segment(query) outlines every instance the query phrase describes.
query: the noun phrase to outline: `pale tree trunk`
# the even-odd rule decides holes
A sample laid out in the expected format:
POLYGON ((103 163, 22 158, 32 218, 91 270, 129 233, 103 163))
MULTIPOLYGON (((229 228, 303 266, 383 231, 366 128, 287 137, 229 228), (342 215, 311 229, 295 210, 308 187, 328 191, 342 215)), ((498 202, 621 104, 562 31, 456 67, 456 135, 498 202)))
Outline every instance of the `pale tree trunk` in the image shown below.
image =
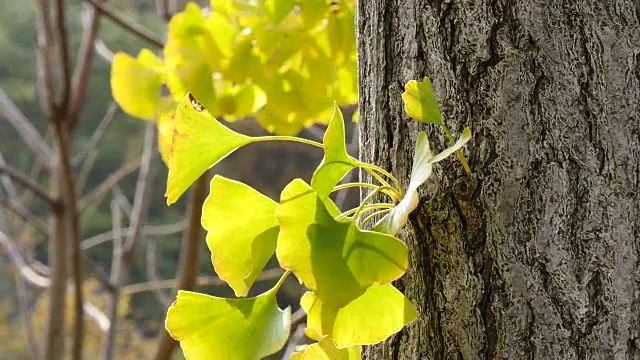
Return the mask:
POLYGON ((398 335, 366 351, 368 359, 640 359, 640 2, 631 0, 585 1, 420 1, 416 0, 362 1, 358 5, 358 36, 360 101, 361 157, 391 170, 406 186, 417 133, 426 129, 436 152, 446 146, 441 129, 410 121, 402 109, 401 95, 405 81, 430 76, 446 123, 457 133, 465 126, 472 127, 473 139, 464 150, 474 173, 467 178, 455 157, 436 166, 434 175, 421 190, 421 204, 399 236, 409 244, 410 264, 407 274, 397 284, 418 308, 419 318, 398 335))

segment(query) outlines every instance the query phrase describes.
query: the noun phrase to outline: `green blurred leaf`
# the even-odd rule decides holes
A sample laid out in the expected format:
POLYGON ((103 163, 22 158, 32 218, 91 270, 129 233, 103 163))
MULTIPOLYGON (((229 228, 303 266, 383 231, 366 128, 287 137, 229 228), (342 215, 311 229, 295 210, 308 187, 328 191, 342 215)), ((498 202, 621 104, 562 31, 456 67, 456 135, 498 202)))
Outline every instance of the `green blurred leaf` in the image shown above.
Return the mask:
POLYGON ((342 349, 338 349, 330 337, 324 337, 317 343, 300 347, 297 352, 293 353, 291 356, 291 360, 360 360, 361 358, 362 347, 358 345, 342 349))
POLYGON ((258 359, 279 351, 285 344, 289 336, 291 315, 290 308, 281 311, 277 306, 276 297, 277 287, 255 298, 237 299, 227 299, 186 291, 178 291, 177 299, 168 311, 165 326, 170 335, 179 342, 187 360, 208 359, 258 359))
POLYGON ((430 80, 426 76, 422 81, 410 80, 405 86, 405 91, 402 96, 407 114, 414 119, 423 123, 432 123, 444 126, 437 104, 430 80))
POLYGON ((329 196, 332 190, 349 171, 358 166, 358 163, 347 153, 345 139, 345 128, 343 116, 338 106, 334 104, 334 112, 324 136, 323 142, 325 155, 321 163, 314 173, 311 182, 313 188, 321 198, 329 196))
POLYGON ((277 203, 245 184, 216 175, 211 182, 209 195, 204 203, 202 215, 202 225, 208 231, 207 238, 207 243, 211 252, 211 258, 217 274, 233 288, 236 296, 246 296, 250 288, 268 261, 275 251, 279 225, 275 215, 277 203))
POLYGON ((414 157, 409 186, 402 200, 374 226, 373 230, 394 236, 406 223, 409 215, 418 206, 419 200, 418 187, 422 185, 432 174, 432 165, 437 162, 442 160, 455 152, 464 146, 471 139, 471 132, 469 128, 465 128, 457 142, 434 157, 432 154, 427 136, 425 132, 421 132, 418 136, 414 153, 414 157))
POLYGON ((176 111, 172 132, 172 136, 168 154, 169 162, 169 171, 165 196, 169 205, 175 202, 194 181, 208 169, 240 147, 252 142, 252 138, 232 131, 213 118, 207 110, 203 108, 199 111, 195 109, 190 98, 192 94, 187 94, 180 103, 176 111))
POLYGON ((336 221, 327 209, 325 204, 307 183, 300 179, 295 179, 283 190, 280 204, 275 212, 281 227, 277 242, 276 253, 281 266, 290 270, 312 290, 328 304, 345 304, 359 296, 373 283, 385 283, 393 281, 403 275, 407 267, 407 246, 396 238, 388 235, 358 229, 353 221, 336 221))
POLYGON ((318 334, 329 336, 333 339, 337 348, 344 348, 356 345, 368 345, 377 343, 386 339, 397 332, 418 316, 415 307, 403 294, 390 284, 372 284, 361 296, 342 306, 328 305, 316 294, 308 291, 302 298, 300 304, 308 315, 307 326, 312 329, 318 334))
POLYGON ((130 115, 144 119, 151 119, 155 117, 160 94, 160 88, 164 81, 163 73, 161 72, 162 66, 161 60, 157 59, 149 50, 142 50, 136 59, 124 53, 120 52, 115 54, 111 70, 111 88, 114 99, 123 110, 130 115))

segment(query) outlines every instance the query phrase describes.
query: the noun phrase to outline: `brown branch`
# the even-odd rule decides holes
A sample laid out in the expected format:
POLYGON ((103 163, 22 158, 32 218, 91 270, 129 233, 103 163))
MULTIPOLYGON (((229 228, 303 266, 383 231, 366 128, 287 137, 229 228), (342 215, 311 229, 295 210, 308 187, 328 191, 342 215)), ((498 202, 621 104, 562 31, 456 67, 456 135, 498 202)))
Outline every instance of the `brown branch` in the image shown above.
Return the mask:
POLYGON ((53 208, 59 207, 61 205, 59 201, 53 198, 48 194, 46 193, 44 189, 34 182, 30 180, 27 176, 12 168, 6 165, 0 165, 0 174, 6 174, 10 178, 30 190, 40 198, 49 204, 53 208))
POLYGON ((84 210, 89 204, 100 201, 106 194, 110 190, 119 182, 138 168, 141 164, 141 158, 137 158, 123 165, 114 172, 91 192, 79 200, 78 207, 80 211, 84 210))
MULTIPOLYGON (((207 196, 209 183, 208 178, 209 173, 206 172, 194 183, 189 202, 188 225, 181 241, 181 245, 177 288, 181 290, 192 290, 199 272, 199 255, 204 231, 201 225, 202 207, 207 196)), ((162 333, 156 354, 156 360, 170 360, 177 343, 165 329, 162 333)))
MULTIPOLYGON (((184 222, 173 223, 175 224, 161 225, 145 225, 142 230, 143 235, 167 235, 179 232, 184 230, 186 226, 184 222)), ((85 239, 82 243, 82 248, 85 250, 103 243, 111 241, 114 235, 112 230, 85 239)), ((123 231, 126 236, 130 236, 133 232, 133 228, 124 228, 123 231)))
POLYGON ((95 52, 94 43, 97 37, 99 26, 99 14, 92 8, 82 9, 82 14, 88 11, 88 20, 81 19, 83 26, 83 32, 78 60, 73 75, 73 86, 70 101, 67 112, 69 125, 70 128, 75 128, 78 121, 84 97, 95 52))
MULTIPOLYGON (((71 92, 71 71, 68 38, 65 16, 65 7, 64 0, 56 0, 56 4, 55 8, 56 12, 56 24, 55 29, 58 35, 58 46, 62 76, 62 98, 59 105, 59 110, 60 112, 58 120, 60 121, 69 120, 68 118, 61 116, 61 114, 67 114, 68 105, 71 92)), ((74 356, 78 358, 76 353, 77 349, 74 349, 74 356)))
MULTIPOLYGON (((50 18, 50 2, 47 0, 37 0, 36 5, 36 24, 37 31, 36 35, 37 43, 38 89, 40 94, 41 106, 46 118, 50 121, 54 116, 55 102, 53 94, 54 89, 53 80, 53 74, 51 54, 53 52, 54 46, 51 40, 52 32, 52 28, 50 18)), ((55 348, 56 353, 50 356, 55 358, 58 357, 61 349, 55 348)), ((64 342, 60 341, 56 346, 62 346, 64 342)), ((44 164, 50 164, 49 160, 44 162, 44 164)), ((61 334, 56 336, 63 336, 61 334)))
POLYGON ((9 210, 26 222, 32 226, 41 233, 46 234, 48 233, 47 224, 32 214, 26 209, 18 205, 13 201, 7 198, 2 194, 0 194, 0 206, 2 206, 9 210))
POLYGON ((122 16, 112 7, 97 0, 84 0, 92 5, 95 9, 126 30, 151 44, 160 48, 164 47, 163 41, 157 38, 151 31, 139 24, 122 16))
POLYGON ((36 158, 43 163, 51 166, 51 158, 52 151, 37 130, 30 121, 15 104, 2 88, 0 88, 0 112, 4 113, 4 118, 11 124, 21 138, 24 144, 28 146, 33 152, 36 158))
POLYGON ((122 214, 120 209, 116 202, 112 199, 111 203, 112 221, 112 228, 114 233, 113 250, 111 270, 111 277, 110 282, 115 285, 109 304, 108 317, 110 324, 106 335, 103 342, 102 351, 102 359, 107 360, 111 360, 113 357, 116 332, 117 332, 118 308, 120 300, 122 280, 125 271, 124 260, 125 253, 124 244, 124 240, 122 234, 122 214))

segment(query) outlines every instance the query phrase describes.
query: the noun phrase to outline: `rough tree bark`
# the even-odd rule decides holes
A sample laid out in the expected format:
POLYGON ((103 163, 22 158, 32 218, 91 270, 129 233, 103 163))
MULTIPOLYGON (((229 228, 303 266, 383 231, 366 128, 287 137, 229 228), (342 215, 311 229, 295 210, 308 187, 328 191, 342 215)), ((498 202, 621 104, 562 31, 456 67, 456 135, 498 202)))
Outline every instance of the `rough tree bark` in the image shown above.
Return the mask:
POLYGON ((445 148, 444 137, 440 129, 410 121, 402 108, 401 95, 405 81, 430 76, 446 123, 458 132, 467 125, 475 135, 465 150, 474 174, 467 178, 454 157, 435 168, 435 174, 421 192, 421 203, 400 236, 410 247, 410 265, 407 274, 397 284, 418 308, 420 318, 386 343, 366 349, 368 359, 478 359, 485 358, 528 359, 640 359, 640 2, 632 0, 546 1, 473 0, 439 1, 413 0, 359 1, 357 22, 360 81, 360 135, 362 159, 385 166, 407 184, 417 132, 427 130, 435 151, 445 148))

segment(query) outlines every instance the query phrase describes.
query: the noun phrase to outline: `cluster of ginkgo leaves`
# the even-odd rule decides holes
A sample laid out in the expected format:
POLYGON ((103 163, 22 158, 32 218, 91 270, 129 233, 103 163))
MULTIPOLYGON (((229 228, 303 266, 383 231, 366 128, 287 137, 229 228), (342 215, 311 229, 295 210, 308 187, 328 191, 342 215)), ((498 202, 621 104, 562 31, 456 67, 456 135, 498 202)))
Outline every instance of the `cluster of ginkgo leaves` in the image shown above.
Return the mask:
MULTIPOLYGON (((170 130, 173 112, 186 92, 191 92, 207 109, 211 115, 231 121, 252 115, 269 132, 285 135, 296 135, 302 128, 330 118, 334 101, 341 106, 357 103, 357 74, 355 44, 354 0, 260 0, 256 1, 236 0, 212 0, 209 8, 203 9, 194 3, 189 3, 184 11, 173 16, 168 26, 167 38, 161 59, 145 48, 135 58, 121 52, 114 56, 112 68, 111 85, 114 98, 124 111, 133 116, 158 121, 160 133, 170 130), (167 95, 159 96, 164 85, 169 90, 167 95)), ((160 146, 169 146, 161 141, 160 146)))
POLYGON ((458 141, 454 142, 442 121, 429 80, 407 82, 403 96, 407 113, 420 122, 441 125, 451 140, 451 146, 437 155, 432 154, 425 132, 418 135, 409 186, 406 191, 394 177, 382 168, 354 159, 346 152, 344 120, 339 108, 335 107, 322 143, 295 137, 283 136, 249 137, 233 131, 220 123, 189 93, 178 105, 166 154, 169 170, 166 194, 168 204, 174 203, 200 175, 235 150, 251 143, 266 141, 298 141, 324 149, 324 157, 308 183, 301 179, 292 180, 283 190, 277 203, 245 184, 217 175, 210 183, 210 193, 203 207, 202 223, 207 232, 207 242, 215 271, 234 291, 237 298, 223 298, 187 291, 179 291, 175 303, 167 310, 166 329, 180 344, 187 359, 258 359, 279 351, 287 341, 290 332, 291 316, 290 309, 280 310, 276 301, 276 294, 286 277, 292 274, 310 290, 299 301, 307 316, 306 336, 318 342, 298 348, 291 359, 360 359, 362 346, 380 342, 397 332, 417 317, 416 309, 407 298, 390 283, 406 273, 408 258, 407 246, 395 236, 418 204, 417 188, 430 177, 433 165, 456 151, 468 173, 468 167, 460 150, 470 139, 471 131, 465 128, 458 141), (285 274, 272 289, 256 297, 246 297, 255 280, 274 253, 285 274), (371 187, 371 192, 356 209, 341 211, 330 197, 330 193, 350 187, 371 187), (340 183, 346 174, 357 167, 370 173, 376 183, 340 183), (373 202, 375 194, 384 194, 390 202, 373 202), (364 230, 366 224, 374 221, 373 230, 364 230))

